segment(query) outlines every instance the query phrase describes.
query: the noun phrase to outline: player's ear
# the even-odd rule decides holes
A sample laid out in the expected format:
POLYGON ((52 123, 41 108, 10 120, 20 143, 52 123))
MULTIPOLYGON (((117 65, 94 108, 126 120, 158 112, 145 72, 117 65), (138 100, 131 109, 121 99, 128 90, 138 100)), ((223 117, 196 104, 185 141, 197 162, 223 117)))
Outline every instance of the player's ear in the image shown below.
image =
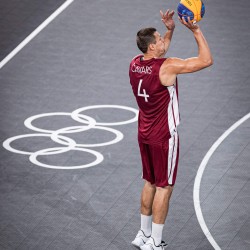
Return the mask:
POLYGON ((151 43, 153 44, 149 44, 148 50, 154 51, 155 49, 155 44, 151 43))

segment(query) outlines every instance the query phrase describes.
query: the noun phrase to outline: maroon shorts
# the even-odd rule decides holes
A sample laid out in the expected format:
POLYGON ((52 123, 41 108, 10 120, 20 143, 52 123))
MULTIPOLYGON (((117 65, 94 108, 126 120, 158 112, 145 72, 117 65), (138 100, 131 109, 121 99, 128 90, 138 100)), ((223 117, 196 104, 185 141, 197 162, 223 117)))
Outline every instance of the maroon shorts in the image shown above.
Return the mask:
POLYGON ((142 162, 143 170, 142 178, 146 180, 153 185, 154 183, 157 187, 172 186, 175 184, 177 172, 179 156, 179 137, 177 132, 168 140, 163 143, 159 144, 147 144, 140 142, 139 143, 140 150, 142 162))

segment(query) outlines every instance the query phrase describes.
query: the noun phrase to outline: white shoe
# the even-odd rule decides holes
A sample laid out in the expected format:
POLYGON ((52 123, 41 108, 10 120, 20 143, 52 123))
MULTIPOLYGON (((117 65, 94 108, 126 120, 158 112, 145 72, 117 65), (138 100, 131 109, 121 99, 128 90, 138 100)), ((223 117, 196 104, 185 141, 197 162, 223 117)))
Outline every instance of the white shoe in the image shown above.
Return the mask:
POLYGON ((144 245, 139 248, 142 250, 164 250, 166 249, 168 245, 163 241, 157 246, 156 247, 155 242, 153 238, 151 236, 150 238, 144 245))
POLYGON ((142 246, 149 240, 150 236, 146 236, 145 233, 141 230, 139 230, 134 240, 131 242, 133 246, 138 247, 140 250, 141 245, 142 246))

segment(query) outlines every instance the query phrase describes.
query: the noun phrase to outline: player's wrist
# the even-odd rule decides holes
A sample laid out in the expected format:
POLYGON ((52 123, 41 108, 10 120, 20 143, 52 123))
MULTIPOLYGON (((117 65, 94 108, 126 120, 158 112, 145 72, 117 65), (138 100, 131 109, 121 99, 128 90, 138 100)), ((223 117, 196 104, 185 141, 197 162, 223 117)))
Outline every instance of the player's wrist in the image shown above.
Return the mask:
POLYGON ((198 28, 192 29, 192 31, 193 33, 198 35, 199 33, 200 35, 201 31, 199 27, 198 28))
POLYGON ((167 31, 172 32, 174 31, 175 27, 175 26, 170 28, 166 26, 167 30, 167 31))

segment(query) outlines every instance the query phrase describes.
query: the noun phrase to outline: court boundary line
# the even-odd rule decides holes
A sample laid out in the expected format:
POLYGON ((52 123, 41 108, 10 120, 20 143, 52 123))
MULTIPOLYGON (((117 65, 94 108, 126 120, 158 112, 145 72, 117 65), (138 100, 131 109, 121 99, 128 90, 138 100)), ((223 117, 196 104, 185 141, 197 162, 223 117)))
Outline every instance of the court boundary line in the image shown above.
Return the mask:
POLYGON ((202 177, 207 164, 209 160, 213 154, 222 142, 236 129, 243 123, 250 118, 250 113, 249 113, 236 122, 221 135, 212 146, 208 151, 204 158, 203 159, 198 169, 195 179, 193 191, 193 199, 195 211, 197 218, 203 232, 208 240, 215 250, 221 250, 220 246, 217 243, 214 239, 209 230, 204 219, 201 208, 200 203, 200 186, 202 177))
POLYGON ((42 23, 29 35, 13 50, 0 62, 0 69, 2 69, 15 55, 19 52, 35 37, 49 24, 60 14, 75 0, 68 0, 65 2, 57 9, 42 23))

